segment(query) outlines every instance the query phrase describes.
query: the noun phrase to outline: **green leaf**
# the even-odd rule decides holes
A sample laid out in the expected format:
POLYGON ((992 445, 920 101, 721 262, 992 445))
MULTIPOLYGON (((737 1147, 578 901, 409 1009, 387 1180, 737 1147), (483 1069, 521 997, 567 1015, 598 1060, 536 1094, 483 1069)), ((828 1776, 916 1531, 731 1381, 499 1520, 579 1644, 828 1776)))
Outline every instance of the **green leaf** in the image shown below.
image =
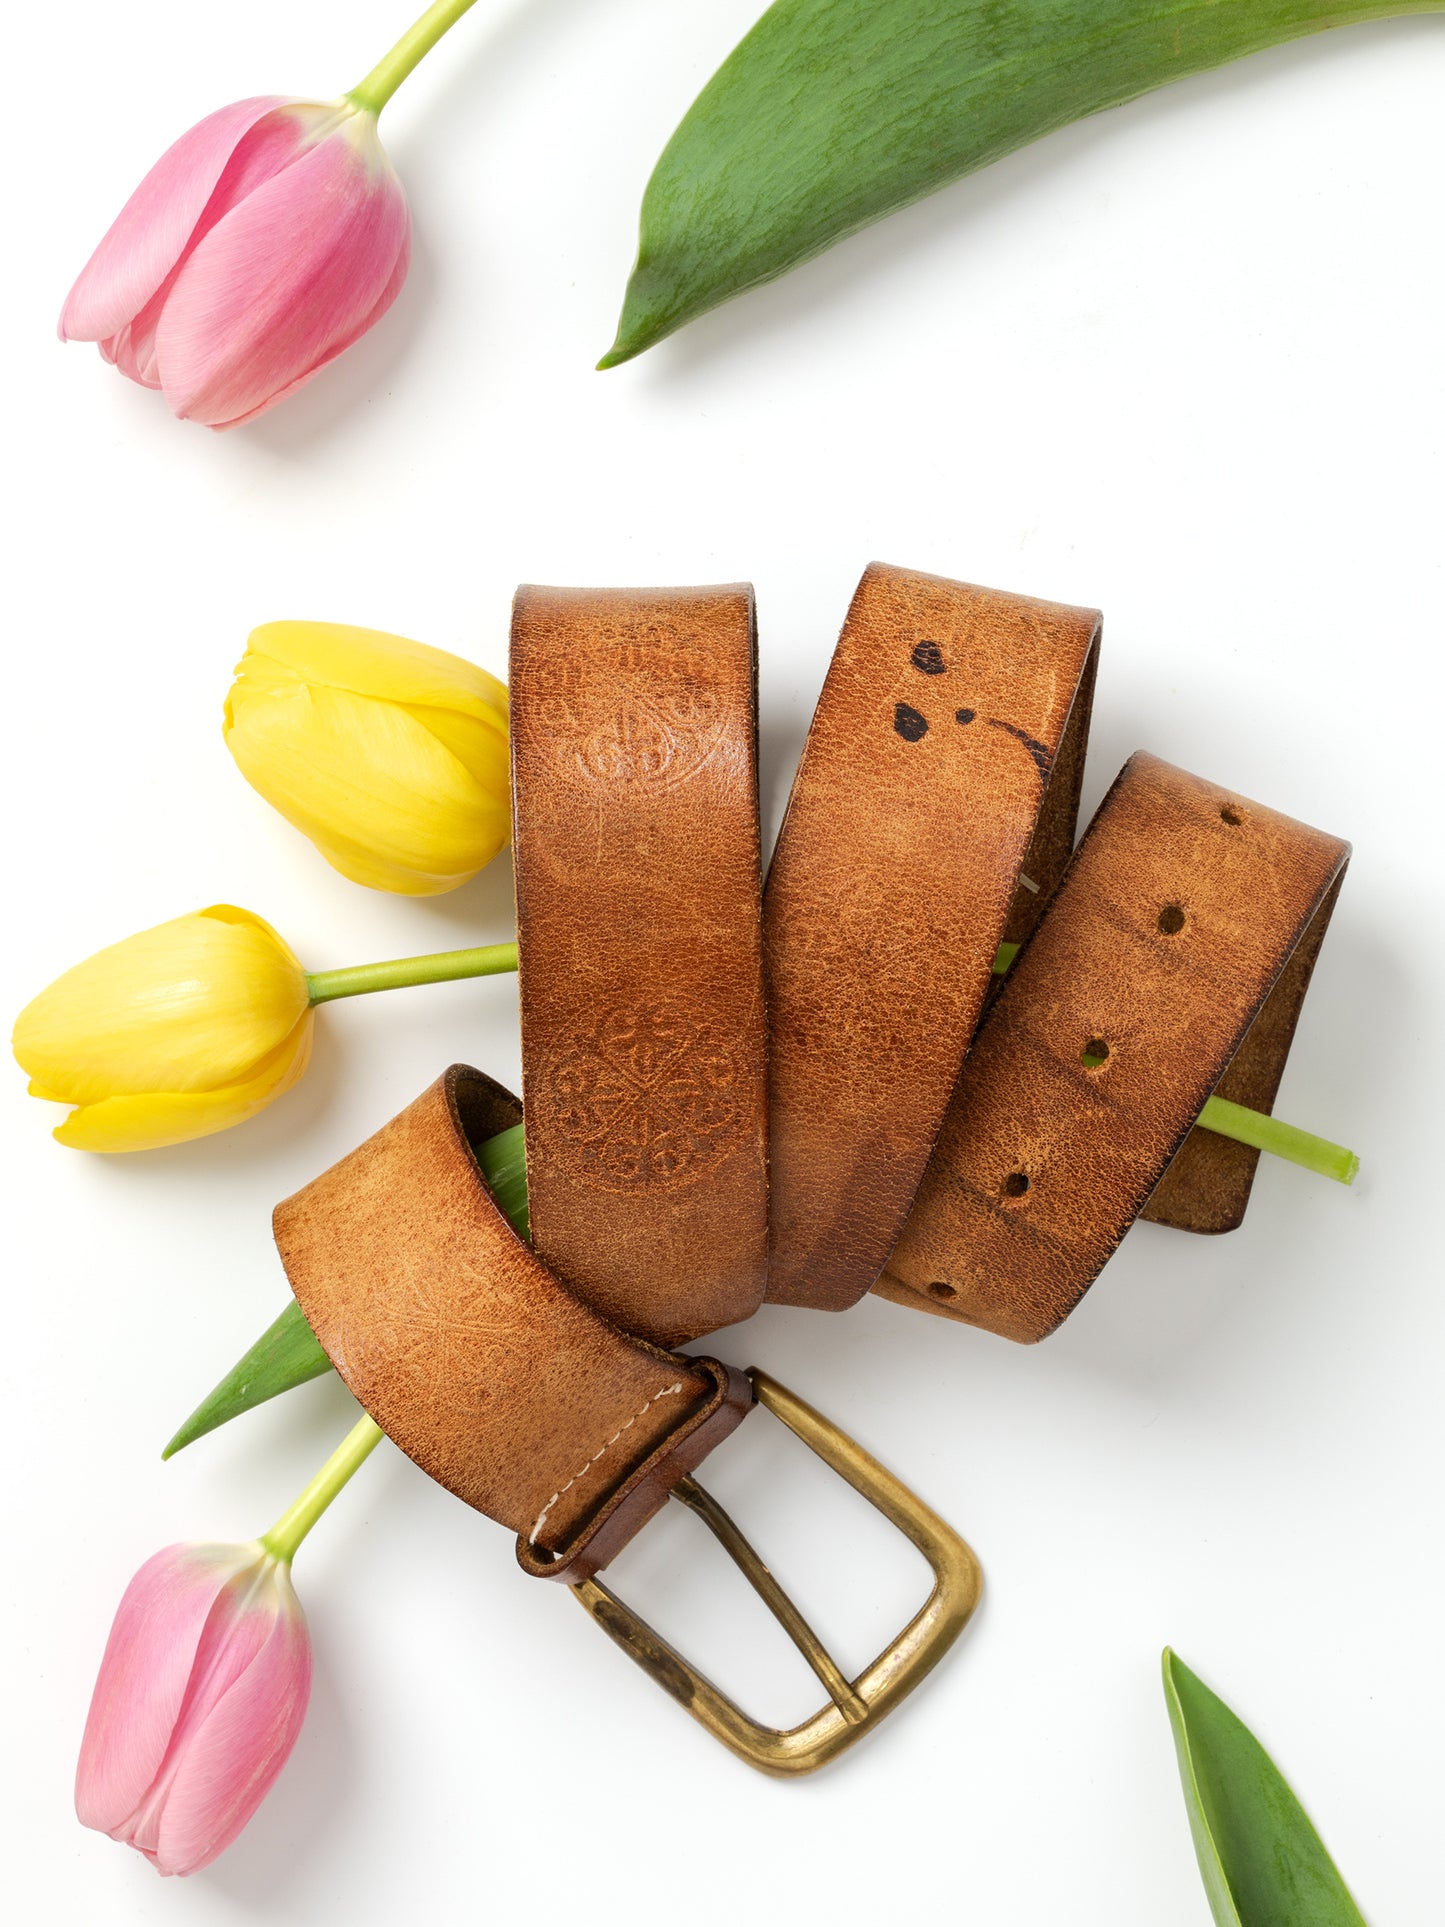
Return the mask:
POLYGON ((1163 1656, 1163 1679, 1195 1849, 1215 1923, 1224 1927, 1366 1927, 1363 1918, 1302 1807, 1267 1754, 1233 1712, 1166 1647, 1163 1656))
POLYGON ((645 190, 638 258, 627 291, 616 340, 600 367, 624 362, 719 303, 785 272, 866 225, 1056 129, 1192 74, 1313 31, 1375 18, 1443 10, 1443 0, 1064 0, 777 0, 716 73, 673 134, 645 190))
MULTIPOLYGON (((193 1412, 168 1443, 162 1455, 166 1459, 195 1440, 250 1409, 333 1369, 329 1358, 293 1299, 267 1330, 193 1412)), ((477 1151, 477 1160, 501 1209, 523 1239, 530 1237, 523 1126, 518 1124, 484 1142, 477 1151)))
POLYGON ((162 1456, 165 1460, 200 1437, 255 1406, 334 1368, 294 1298, 266 1331, 193 1412, 165 1447, 162 1456))
POLYGON ((478 1161, 497 1203, 522 1239, 530 1240, 529 1214, 523 1125, 519 1123, 484 1142, 477 1153, 478 1161))

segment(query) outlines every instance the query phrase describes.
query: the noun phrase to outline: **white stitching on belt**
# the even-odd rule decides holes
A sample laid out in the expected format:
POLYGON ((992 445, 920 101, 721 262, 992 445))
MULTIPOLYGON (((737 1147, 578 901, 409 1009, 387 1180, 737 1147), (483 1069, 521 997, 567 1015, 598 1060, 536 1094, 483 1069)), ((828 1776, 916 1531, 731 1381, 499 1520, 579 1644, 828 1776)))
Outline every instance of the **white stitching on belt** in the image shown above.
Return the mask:
POLYGON ((555 1492, 539 1514, 529 1536, 528 1544, 535 1545, 550 1512, 564 1494, 597 1463, 625 1432, 633 1426, 650 1408, 653 1403, 666 1396, 679 1394, 685 1389, 681 1380, 653 1394, 603 1445, 564 1485, 555 1492))

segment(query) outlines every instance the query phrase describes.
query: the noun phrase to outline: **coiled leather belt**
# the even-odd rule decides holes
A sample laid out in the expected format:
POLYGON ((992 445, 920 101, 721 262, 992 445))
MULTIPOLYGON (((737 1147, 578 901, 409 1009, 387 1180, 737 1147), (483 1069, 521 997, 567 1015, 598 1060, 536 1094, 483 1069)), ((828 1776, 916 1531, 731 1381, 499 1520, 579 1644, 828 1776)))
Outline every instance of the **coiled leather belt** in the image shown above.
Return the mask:
POLYGON ((1036 1340, 1068 1314, 1136 1215, 1201 1231, 1239 1222, 1255 1154, 1191 1127, 1212 1091, 1268 1107, 1348 853, 1345 845, 1143 755, 1129 763, 1071 861, 1098 646, 1098 615, 875 564, 855 595, 813 721, 764 896, 759 865, 754 602, 746 586, 629 592, 522 589, 515 605, 510 686, 530 1246, 519 1239, 489 1193, 474 1148, 522 1115, 512 1094, 463 1066, 276 1212, 276 1240, 299 1303, 340 1373, 381 1427, 435 1479, 515 1532, 524 1570, 572 1583, 599 1622, 732 1748, 768 1771, 800 1772, 833 1756, 900 1699, 956 1639, 978 1596, 978 1569, 964 1541, 845 1436, 765 1376, 668 1349, 748 1317, 762 1300, 841 1310, 873 1288, 895 1302, 1036 1340), (758 1395, 893 1519, 934 1562, 935 1589, 923 1611, 857 1681, 846 1681, 693 1471, 742 1419, 758 1395), (593 1577, 675 1491, 707 1520, 781 1619, 830 1691, 824 1712, 787 1734, 755 1725, 593 1577), (1023 950, 997 992, 1000 945, 1023 950))

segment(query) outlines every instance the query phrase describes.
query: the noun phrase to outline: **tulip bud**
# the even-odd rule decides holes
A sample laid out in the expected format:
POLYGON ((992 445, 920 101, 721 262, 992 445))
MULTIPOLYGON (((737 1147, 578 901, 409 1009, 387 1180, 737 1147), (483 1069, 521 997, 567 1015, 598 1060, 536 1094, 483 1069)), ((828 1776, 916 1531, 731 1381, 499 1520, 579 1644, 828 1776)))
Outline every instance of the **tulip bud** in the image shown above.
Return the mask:
POLYGON ((381 632, 326 623, 276 622, 253 631, 225 705, 226 743, 246 779, 344 875, 370 887, 413 895, 439 894, 466 881, 503 849, 510 837, 507 690, 497 679, 452 654, 381 632))
POLYGON ((141 1851, 163 1875, 186 1875, 207 1866, 242 1831, 281 1770, 299 1733, 309 1697, 312 1661, 306 1620, 291 1583, 289 1560, 278 1559, 259 1542, 248 1545, 176 1545, 152 1557, 131 1580, 118 1609, 92 1698, 76 1777, 76 1810, 81 1822, 141 1851))
POLYGON ((254 418, 300 387, 378 321, 401 290, 410 257, 410 221, 404 193, 377 136, 375 112, 349 99, 326 103, 263 96, 226 106, 202 120, 169 149, 140 184, 96 250, 65 302, 59 329, 62 339, 98 342, 105 358, 139 384, 160 390, 176 416, 224 429, 254 418))
POLYGON ((301 1077, 310 1056, 313 1018, 305 972, 279 935, 259 917, 231 906, 218 905, 156 926, 99 952, 59 978, 29 1004, 17 1020, 12 1040, 15 1057, 31 1077, 30 1094, 78 1106, 53 1134, 63 1144, 90 1150, 127 1151, 153 1148, 220 1131, 262 1109, 301 1077))

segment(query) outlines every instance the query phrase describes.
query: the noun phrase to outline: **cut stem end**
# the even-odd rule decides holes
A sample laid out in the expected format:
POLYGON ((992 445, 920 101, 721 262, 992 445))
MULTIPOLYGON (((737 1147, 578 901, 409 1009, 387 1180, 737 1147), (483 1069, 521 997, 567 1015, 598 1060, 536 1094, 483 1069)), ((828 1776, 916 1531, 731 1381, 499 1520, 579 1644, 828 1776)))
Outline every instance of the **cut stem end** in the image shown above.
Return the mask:
POLYGON ((1281 1158, 1344 1185, 1352 1185, 1360 1168, 1360 1158, 1351 1150, 1264 1113, 1258 1112, 1218 1097, 1210 1097, 1199 1114, 1198 1126, 1281 1158))

